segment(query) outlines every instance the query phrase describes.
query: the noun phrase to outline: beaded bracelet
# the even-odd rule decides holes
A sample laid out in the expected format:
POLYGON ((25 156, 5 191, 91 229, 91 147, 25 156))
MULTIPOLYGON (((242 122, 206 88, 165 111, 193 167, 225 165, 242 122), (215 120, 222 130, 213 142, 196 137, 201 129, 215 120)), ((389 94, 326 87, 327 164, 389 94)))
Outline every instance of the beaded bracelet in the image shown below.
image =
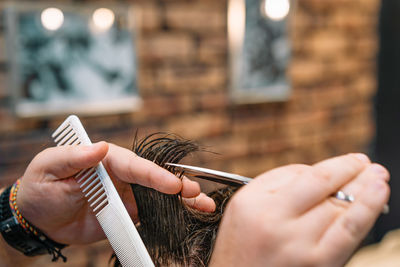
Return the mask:
POLYGON ((20 179, 18 179, 13 185, 11 188, 9 200, 11 209, 13 215, 18 221, 22 228, 29 233, 33 233, 35 236, 39 236, 39 231, 34 226, 30 225, 28 221, 23 217, 18 208, 16 201, 17 192, 18 192, 20 184, 20 179))

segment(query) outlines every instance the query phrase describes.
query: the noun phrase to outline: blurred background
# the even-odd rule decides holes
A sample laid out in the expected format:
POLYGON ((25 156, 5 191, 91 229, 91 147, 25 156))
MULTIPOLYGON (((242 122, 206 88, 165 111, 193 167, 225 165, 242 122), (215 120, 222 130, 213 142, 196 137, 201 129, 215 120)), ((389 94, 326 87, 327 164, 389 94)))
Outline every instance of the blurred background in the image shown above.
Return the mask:
MULTIPOLYGON (((394 0, 122 0, 116 1, 33 1, 29 2, 11 1, 0 5, 0 186, 9 185, 23 174, 25 168, 35 154, 52 145, 50 135, 68 114, 78 114, 93 142, 103 140, 130 148, 136 129, 141 137, 158 131, 170 132, 196 141, 215 153, 202 153, 190 159, 191 163, 253 177, 271 168, 290 163, 314 163, 325 158, 351 152, 363 152, 388 167, 392 174, 391 214, 381 217, 366 243, 378 242, 389 231, 399 227, 400 198, 397 194, 400 156, 397 143, 400 127, 396 121, 400 108, 397 104, 399 83, 398 66, 400 3, 394 0)), ((89 247, 73 247, 66 250, 68 263, 50 264, 47 256, 36 266, 107 266, 111 251, 106 241, 89 247)))

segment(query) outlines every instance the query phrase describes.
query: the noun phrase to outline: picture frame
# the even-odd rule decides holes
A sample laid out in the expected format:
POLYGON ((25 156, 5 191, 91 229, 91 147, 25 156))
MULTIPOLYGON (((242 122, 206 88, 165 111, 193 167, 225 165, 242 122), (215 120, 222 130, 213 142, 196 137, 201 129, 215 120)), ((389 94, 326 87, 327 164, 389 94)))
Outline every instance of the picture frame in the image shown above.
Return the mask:
POLYGON ((241 104, 284 101, 290 97, 291 87, 290 81, 287 75, 287 69, 289 65, 291 56, 291 51, 288 24, 291 11, 294 5, 294 1, 286 0, 291 5, 290 9, 284 18, 276 19, 272 19, 265 14, 265 4, 267 0, 229 0, 228 5, 228 36, 229 56, 228 60, 229 70, 229 89, 231 98, 234 103, 241 104))
POLYGON ((93 115, 122 113, 135 111, 141 107, 141 100, 137 83, 138 64, 136 58, 138 32, 137 27, 137 8, 127 4, 103 4, 99 2, 91 4, 81 3, 77 4, 69 3, 52 4, 29 2, 12 2, 6 3, 3 10, 6 20, 5 24, 7 57, 10 69, 9 78, 9 85, 13 111, 17 117, 44 117, 64 114, 93 115), (106 19, 96 19, 95 14, 100 10, 100 16, 108 16, 111 25, 101 25, 106 19), (58 29, 52 29, 59 19, 62 12, 62 23, 58 29), (46 15, 47 10, 55 12, 46 15))

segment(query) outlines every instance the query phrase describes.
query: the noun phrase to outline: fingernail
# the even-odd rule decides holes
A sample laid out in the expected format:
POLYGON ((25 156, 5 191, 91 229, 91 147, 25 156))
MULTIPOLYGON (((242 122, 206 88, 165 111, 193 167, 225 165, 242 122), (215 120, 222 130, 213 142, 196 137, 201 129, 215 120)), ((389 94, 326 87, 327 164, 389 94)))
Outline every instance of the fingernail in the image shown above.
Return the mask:
POLYGON ((358 153, 354 153, 353 155, 358 159, 363 162, 366 163, 370 163, 370 161, 368 157, 369 156, 364 155, 366 154, 358 153))
POLYGON ((377 164, 373 164, 370 166, 369 167, 371 170, 372 171, 381 177, 385 179, 389 177, 389 173, 388 172, 382 165, 377 164))
POLYGON ((381 165, 377 164, 372 164, 370 167, 373 171, 379 174, 382 173, 380 174, 384 173, 387 173, 386 169, 381 165))

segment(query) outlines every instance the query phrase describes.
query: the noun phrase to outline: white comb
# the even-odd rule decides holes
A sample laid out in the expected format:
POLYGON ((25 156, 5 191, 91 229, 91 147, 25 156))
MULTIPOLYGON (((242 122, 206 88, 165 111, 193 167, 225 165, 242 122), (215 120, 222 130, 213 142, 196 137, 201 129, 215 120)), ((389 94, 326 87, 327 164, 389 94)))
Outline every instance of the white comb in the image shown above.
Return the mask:
MULTIPOLYGON (((154 265, 130 217, 111 180, 102 163, 99 163, 97 166, 80 171, 75 178, 97 218, 120 262, 125 267, 145 267, 154 265)), ((71 115, 59 126, 52 136, 57 146, 68 145, 90 145, 92 144, 85 130, 77 116, 71 115)))

